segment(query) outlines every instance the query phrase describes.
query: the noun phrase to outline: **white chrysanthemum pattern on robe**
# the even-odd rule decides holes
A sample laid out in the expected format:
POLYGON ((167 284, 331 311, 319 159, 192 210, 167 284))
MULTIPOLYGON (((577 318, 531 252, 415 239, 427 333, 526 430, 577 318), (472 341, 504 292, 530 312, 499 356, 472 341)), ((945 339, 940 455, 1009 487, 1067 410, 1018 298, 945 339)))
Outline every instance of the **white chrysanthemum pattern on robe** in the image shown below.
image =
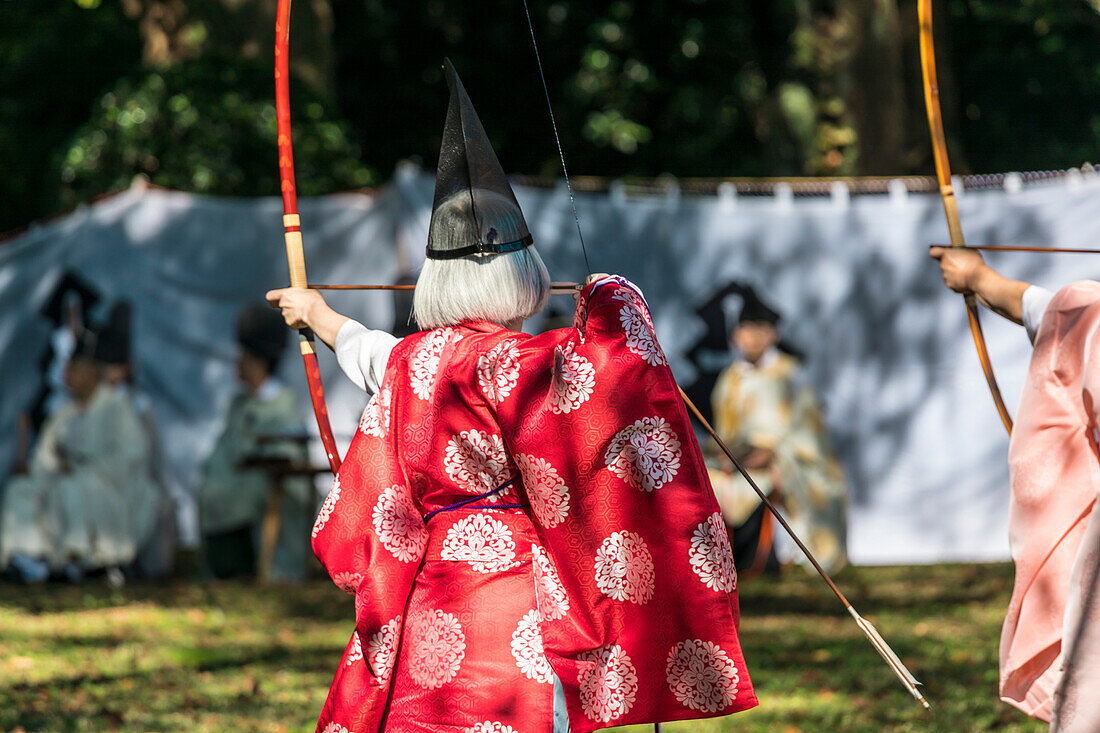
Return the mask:
POLYGON ((437 689, 456 678, 465 656, 466 644, 464 632, 456 616, 438 609, 426 611, 410 619, 408 661, 409 675, 416 684, 429 689, 437 689))
POLYGON ((732 704, 737 695, 739 678, 738 670, 725 651, 713 642, 696 639, 682 641, 672 648, 666 662, 667 681, 677 700, 692 709, 712 713, 725 709, 732 704))
POLYGON ((497 721, 493 721, 485 720, 465 729, 464 733, 517 733, 514 728, 510 726, 497 721))
POLYGON ((555 369, 553 373, 550 400, 551 411, 555 414, 567 414, 577 409, 592 397, 595 385, 595 368, 587 358, 575 353, 575 345, 571 342, 555 348, 555 369))
POLYGON ((625 304, 619 310, 620 322, 625 332, 627 348, 653 366, 666 365, 667 360, 657 341, 654 328, 646 306, 640 297, 631 288, 619 287, 611 297, 625 304))
POLYGON ((456 342, 463 337, 453 329, 448 327, 434 330, 424 337, 416 352, 412 356, 409 363, 411 372, 410 383, 414 393, 420 399, 429 400, 436 381, 442 354, 447 345, 452 341, 456 342))
POLYGON ((545 528, 553 528, 566 519, 570 508, 570 491, 553 466, 546 460, 532 455, 520 454, 515 457, 515 463, 518 468, 536 520, 545 528))
POLYGON ((480 573, 498 572, 515 566, 516 552, 512 532, 505 523, 483 513, 478 513, 463 518, 453 524, 447 531, 443 545, 440 551, 440 557, 445 560, 468 562, 474 570, 480 573))
MULTIPOLYGON (((479 494, 494 490, 512 478, 514 474, 509 464, 502 437, 496 434, 474 430, 466 430, 451 438, 445 450, 444 463, 445 470, 458 487, 474 494, 479 494)), ((509 489, 483 500, 490 503, 500 502, 502 495, 511 494, 509 489)))
POLYGON ((595 664, 581 672, 579 683, 579 694, 585 715, 591 720, 606 723, 621 717, 630 711, 635 702, 638 690, 638 679, 635 667, 629 657, 620 646, 612 644, 578 656, 579 660, 595 664))
POLYGON ((570 609, 570 603, 564 587, 554 566, 547 552, 536 544, 531 546, 533 572, 536 583, 536 599, 539 612, 543 621, 553 621, 563 618, 570 609))
POLYGON ((398 616, 390 621, 368 639, 366 654, 368 662, 375 676, 383 683, 388 682, 396 661, 397 650, 401 626, 402 617, 398 616))
POLYGON ((674 479, 680 467, 681 447, 678 437, 667 420, 659 416, 642 418, 615 434, 605 454, 605 462, 609 470, 632 486, 651 492, 659 489, 674 479))
POLYGON ((655 580, 653 558, 643 538, 634 532, 625 530, 613 533, 602 542, 595 559, 595 580, 600 592, 616 601, 627 601, 641 605, 646 603, 653 597, 655 580))
POLYGON ((390 388, 383 388, 373 394, 368 403, 360 420, 358 429, 362 434, 380 438, 384 436, 385 431, 389 425, 392 394, 390 388))
POLYGON ((352 733, 349 729, 345 727, 334 722, 329 722, 325 727, 321 733, 352 733))
POLYGON ((716 512, 696 527, 692 535, 689 551, 689 560, 694 572, 707 587, 717 591, 731 592, 737 589, 737 576, 728 535, 720 514, 716 512))
POLYGON ((511 638, 511 651, 519 669, 527 678, 540 683, 551 683, 553 675, 551 667, 545 656, 539 621, 539 615, 537 611, 531 610, 521 618, 511 638))
POLYGON ((363 652, 359 635, 357 631, 354 631, 352 637, 351 646, 345 658, 345 666, 352 666, 354 663, 363 659, 363 652))
POLYGON ((476 370, 478 385, 481 391, 492 404, 496 405, 507 398, 516 385, 519 375, 520 353, 514 340, 504 340, 485 353, 478 357, 476 370))
POLYGON ((336 573, 333 577, 335 585, 346 592, 352 594, 356 593, 359 585, 363 579, 362 574, 345 571, 336 573))
POLYGON ((382 544, 394 557, 403 562, 412 562, 420 559, 427 546, 428 534, 426 527, 406 488, 396 485, 383 490, 373 510, 373 526, 382 544))
POLYGON ((340 496, 341 489, 338 475, 334 481, 332 486, 322 505, 314 524, 310 535, 315 538, 321 530, 325 527, 340 496))

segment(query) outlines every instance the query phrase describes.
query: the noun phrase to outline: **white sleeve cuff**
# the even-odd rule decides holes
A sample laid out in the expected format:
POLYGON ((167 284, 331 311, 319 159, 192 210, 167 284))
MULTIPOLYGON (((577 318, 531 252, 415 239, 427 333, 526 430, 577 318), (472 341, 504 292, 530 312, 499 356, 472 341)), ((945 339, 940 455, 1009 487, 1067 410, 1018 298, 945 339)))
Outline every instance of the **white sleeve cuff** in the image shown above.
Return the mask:
POLYGON ((1034 344, 1043 316, 1053 296, 1052 292, 1044 288, 1032 284, 1024 293, 1022 297, 1022 321, 1030 341, 1034 344))
POLYGON ((340 329, 335 339, 334 350, 340 367, 357 386, 370 394, 376 393, 381 386, 389 356, 398 339, 390 334, 383 331, 369 329, 357 321, 349 320, 340 329))

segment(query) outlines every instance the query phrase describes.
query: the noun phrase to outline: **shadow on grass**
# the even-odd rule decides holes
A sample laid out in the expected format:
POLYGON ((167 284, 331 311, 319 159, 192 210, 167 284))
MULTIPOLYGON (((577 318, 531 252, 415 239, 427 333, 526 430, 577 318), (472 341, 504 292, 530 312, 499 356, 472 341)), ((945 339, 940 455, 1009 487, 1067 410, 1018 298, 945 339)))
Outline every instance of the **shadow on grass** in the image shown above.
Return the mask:
POLYGON ((93 583, 77 586, 65 584, 49 584, 41 586, 26 586, 6 583, 0 586, 0 609, 8 608, 31 615, 48 614, 129 606, 136 603, 164 609, 219 608, 239 609, 246 599, 247 605, 255 603, 268 614, 279 617, 329 621, 352 618, 353 599, 328 581, 312 580, 297 584, 276 584, 265 586, 237 581, 196 581, 180 579, 168 582, 154 581, 133 582, 117 590, 93 583))
MULTIPOLYGON (((1012 569, 1009 564, 991 564, 923 566, 918 569, 897 566, 881 567, 847 568, 834 578, 839 588, 860 612, 866 615, 886 611, 903 611, 907 613, 939 613, 946 607, 959 607, 974 603, 988 603, 1002 597, 1012 588, 1012 569)), ((796 568, 779 577, 763 577, 746 580, 738 586, 742 615, 782 615, 847 616, 845 609, 820 578, 796 568)))
MULTIPOLYGON (((243 600, 261 605, 268 614, 282 618, 335 621, 351 618, 353 599, 325 580, 266 586, 240 582, 175 580, 167 583, 153 581, 132 583, 117 591, 98 584, 75 586, 57 584, 32 587, 4 584, 0 606, 31 614, 56 613, 121 606, 139 603, 167 609, 193 608, 238 608, 243 600)), ((1004 564, 922 566, 919 570, 900 566, 847 568, 835 577, 838 586, 862 613, 886 610, 913 612, 940 610, 944 607, 988 602, 1003 595, 1012 585, 1012 566, 1004 564)), ((820 579, 796 568, 777 578, 766 577, 744 580, 739 587, 743 614, 841 616, 847 613, 820 579)))
MULTIPOLYGON (((323 646, 262 648, 250 645, 223 644, 216 647, 183 647, 167 651, 172 663, 153 668, 116 673, 95 673, 56 678, 36 684, 14 684, 0 690, 0 731, 21 726, 28 731, 125 730, 180 730, 172 726, 124 725, 124 719, 135 713, 147 718, 179 717, 193 710, 208 718, 279 720, 282 704, 266 693, 267 679, 273 673, 315 679, 314 692, 322 694, 338 662, 340 652, 323 646), (78 711, 67 710, 73 701, 79 702, 78 711), (199 679, 210 689, 199 689, 199 679)), ((306 719, 316 711, 304 711, 306 719)))
POLYGON ((272 665, 278 668, 289 668, 299 672, 333 672, 339 660, 339 651, 334 655, 333 647, 323 646, 299 648, 269 647, 222 645, 215 648, 199 647, 185 647, 168 651, 167 656, 178 665, 168 665, 123 673, 78 674, 70 677, 56 677, 47 682, 10 685, 6 690, 13 694, 34 696, 44 690, 69 690, 91 685, 112 684, 127 680, 137 686, 139 682, 170 675, 218 672, 254 665, 272 665))

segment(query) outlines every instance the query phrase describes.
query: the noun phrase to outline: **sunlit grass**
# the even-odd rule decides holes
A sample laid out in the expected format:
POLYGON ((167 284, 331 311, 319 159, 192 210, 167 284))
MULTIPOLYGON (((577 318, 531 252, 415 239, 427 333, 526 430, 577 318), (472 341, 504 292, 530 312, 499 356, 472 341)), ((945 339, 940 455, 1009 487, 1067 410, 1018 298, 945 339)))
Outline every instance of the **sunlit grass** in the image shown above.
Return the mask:
MULTIPOLYGON (((83 731, 311 731, 352 625, 352 599, 325 581, 300 586, 267 588, 234 584, 133 585, 116 592, 99 586, 34 588, 0 585, 0 730, 83 731)), ((1037 733, 1045 728, 998 701, 996 664, 999 627, 1011 587, 1011 569, 1002 565, 849 569, 837 580, 861 613, 870 618, 926 687, 935 711, 930 717, 907 695, 821 581, 797 571, 783 578, 748 581, 742 587, 742 639, 761 705, 753 711, 723 719, 666 724, 664 731, 710 733, 739 731, 766 732, 995 731, 1037 733)))

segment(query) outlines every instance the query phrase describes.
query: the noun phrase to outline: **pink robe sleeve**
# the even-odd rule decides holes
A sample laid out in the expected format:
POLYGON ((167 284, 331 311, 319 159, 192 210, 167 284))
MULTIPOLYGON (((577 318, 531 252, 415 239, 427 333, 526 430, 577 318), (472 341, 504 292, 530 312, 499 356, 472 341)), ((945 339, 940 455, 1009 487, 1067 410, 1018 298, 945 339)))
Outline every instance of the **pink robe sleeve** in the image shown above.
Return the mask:
MULTIPOLYGON (((1096 500, 1100 492, 1100 483, 1093 483, 1092 509, 1084 524, 1079 548, 1072 566, 1062 632, 1062 675, 1055 690, 1051 731, 1055 733, 1093 733, 1100 730, 1100 697, 1095 692, 1100 689, 1100 504, 1096 500)), ((1082 364, 1082 403, 1089 421, 1086 436, 1094 452, 1098 444, 1100 420, 1100 316, 1095 316, 1083 345, 1082 364)), ((1087 292, 1100 301, 1094 282, 1087 292)), ((1095 452, 1091 459, 1097 460, 1095 452)))
POLYGON ((1082 564, 1093 563, 1081 539, 1086 536, 1100 486, 1100 463, 1097 455, 1096 414, 1100 391, 1100 283, 1080 282, 1069 285, 1054 296, 1039 326, 1027 382, 1019 406, 1009 454, 1011 487, 1010 540, 1017 575, 1002 634, 1000 656, 1001 696, 1005 701, 1042 720, 1051 720, 1055 689, 1061 677, 1064 658, 1064 630, 1068 618, 1079 612, 1084 599, 1073 587, 1075 573, 1080 577, 1082 564))
POLYGON ((538 600, 546 655, 563 685, 573 733, 606 726, 722 715, 755 706, 756 700, 739 644, 736 578, 730 546, 694 433, 642 297, 625 281, 616 279, 591 285, 580 297, 574 327, 515 341, 520 371, 512 393, 495 408, 508 451, 516 462, 542 548, 537 552, 538 600))
POLYGON ((395 456, 392 442, 383 439, 392 416, 389 379, 370 400, 344 461, 312 530, 314 551, 337 586, 355 595, 356 627, 345 651, 318 723, 318 732, 331 723, 355 731, 379 731, 407 602, 427 547, 428 533, 395 456), (333 719, 335 711, 353 718, 333 719))

